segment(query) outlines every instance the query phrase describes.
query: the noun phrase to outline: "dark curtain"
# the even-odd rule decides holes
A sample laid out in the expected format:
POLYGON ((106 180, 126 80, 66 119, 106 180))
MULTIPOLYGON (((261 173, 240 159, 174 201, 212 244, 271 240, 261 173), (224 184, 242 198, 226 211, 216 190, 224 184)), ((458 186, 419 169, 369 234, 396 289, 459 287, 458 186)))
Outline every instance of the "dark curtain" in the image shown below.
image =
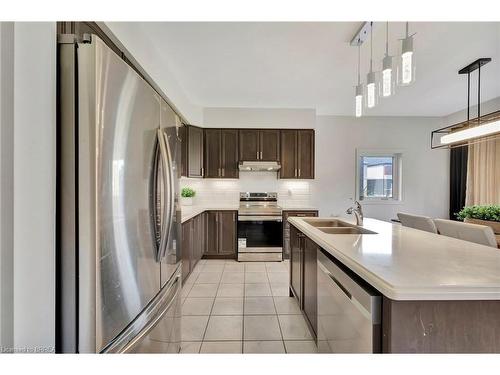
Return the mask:
POLYGON ((468 146, 464 146, 451 149, 450 156, 450 208, 449 215, 451 220, 456 220, 456 214, 465 206, 466 192, 467 170, 468 150, 468 146))

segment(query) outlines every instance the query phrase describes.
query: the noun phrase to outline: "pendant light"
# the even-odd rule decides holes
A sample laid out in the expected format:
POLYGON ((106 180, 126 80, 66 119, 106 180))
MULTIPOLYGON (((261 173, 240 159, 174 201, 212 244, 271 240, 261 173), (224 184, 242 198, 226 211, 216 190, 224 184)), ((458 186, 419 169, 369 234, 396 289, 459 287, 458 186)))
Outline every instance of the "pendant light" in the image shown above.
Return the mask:
POLYGON ((357 117, 361 117, 363 113, 362 106, 363 108, 363 85, 361 84, 360 77, 360 50, 361 46, 359 43, 358 48, 358 62, 357 85, 355 89, 355 116, 357 117))
POLYGON ((389 29, 389 22, 386 22, 386 41, 385 56, 382 62, 382 76, 381 91, 380 93, 382 97, 389 97, 393 95, 395 91, 395 70, 393 67, 393 58, 389 55, 388 51, 389 29))
POLYGON ((369 109, 374 108, 376 105, 378 100, 377 89, 377 84, 376 75, 373 71, 373 58, 372 60, 373 54, 373 21, 370 24, 370 69, 367 75, 366 90, 366 107, 369 109))
POLYGON ((410 23, 406 22, 406 35, 404 39, 402 39, 402 50, 401 55, 398 62, 398 85, 404 86, 412 84, 415 80, 415 58, 413 42, 413 36, 416 34, 409 35, 409 24, 410 23))

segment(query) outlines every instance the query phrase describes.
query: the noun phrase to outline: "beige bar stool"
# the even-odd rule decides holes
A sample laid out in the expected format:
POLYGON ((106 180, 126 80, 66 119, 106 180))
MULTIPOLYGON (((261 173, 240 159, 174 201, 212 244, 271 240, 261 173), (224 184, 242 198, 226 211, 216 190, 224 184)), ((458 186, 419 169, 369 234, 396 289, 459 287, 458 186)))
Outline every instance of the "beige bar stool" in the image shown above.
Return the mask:
POLYGON ((497 243, 495 235, 491 227, 487 226, 467 223, 456 221, 441 219, 435 219, 434 221, 439 234, 460 239, 467 241, 476 243, 497 248, 497 243))
POLYGON ((417 229, 433 233, 437 233, 437 229, 435 224, 432 218, 424 216, 413 215, 404 213, 398 213, 397 216, 403 226, 417 229))

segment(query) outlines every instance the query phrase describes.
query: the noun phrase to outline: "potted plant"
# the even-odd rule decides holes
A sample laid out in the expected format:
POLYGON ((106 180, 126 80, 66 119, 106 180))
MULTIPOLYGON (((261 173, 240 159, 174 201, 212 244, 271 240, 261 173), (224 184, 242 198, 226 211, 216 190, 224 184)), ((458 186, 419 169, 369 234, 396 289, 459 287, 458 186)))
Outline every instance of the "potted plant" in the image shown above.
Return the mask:
POLYGON ((462 209, 457 215, 457 217, 465 222, 482 225, 486 225, 491 227, 496 234, 500 234, 500 205, 476 205, 472 206, 467 206, 462 209))
POLYGON ((188 206, 192 206, 193 202, 193 198, 196 194, 195 190, 192 190, 194 189, 187 187, 185 187, 181 189, 182 205, 188 206))

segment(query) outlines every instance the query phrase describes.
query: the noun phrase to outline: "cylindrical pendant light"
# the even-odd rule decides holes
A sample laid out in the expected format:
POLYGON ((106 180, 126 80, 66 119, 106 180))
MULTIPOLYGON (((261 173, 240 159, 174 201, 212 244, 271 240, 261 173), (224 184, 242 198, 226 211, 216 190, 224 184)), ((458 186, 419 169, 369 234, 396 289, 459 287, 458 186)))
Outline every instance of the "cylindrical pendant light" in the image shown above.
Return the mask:
POLYGON ((358 45, 358 64, 357 85, 355 89, 355 116, 357 117, 361 117, 363 113, 362 106, 363 108, 363 85, 361 84, 360 77, 360 45, 358 45))
POLYGON ((366 97, 365 102, 368 109, 374 108, 378 102, 377 87, 377 77, 375 72, 373 72, 373 58, 372 60, 373 54, 373 22, 371 22, 370 27, 370 69, 367 75, 366 88, 366 97))
POLYGON ((398 85, 404 86, 412 84, 415 80, 415 59, 413 39, 413 34, 409 36, 409 29, 408 22, 406 22, 406 37, 402 41, 402 50, 401 55, 398 62, 398 85))
POLYGON ((386 43, 385 56, 382 62, 382 79, 381 88, 380 92, 381 96, 385 98, 393 95, 395 91, 395 85, 396 77, 395 70, 393 67, 393 58, 389 54, 388 50, 389 30, 389 24, 387 21, 386 26, 386 43))

